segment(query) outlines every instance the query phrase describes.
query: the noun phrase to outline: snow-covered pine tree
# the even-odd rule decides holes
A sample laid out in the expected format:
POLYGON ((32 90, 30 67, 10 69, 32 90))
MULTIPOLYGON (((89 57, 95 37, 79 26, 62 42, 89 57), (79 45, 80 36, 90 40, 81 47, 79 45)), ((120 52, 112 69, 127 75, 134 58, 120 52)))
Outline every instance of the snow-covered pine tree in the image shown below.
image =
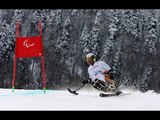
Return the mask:
POLYGON ((120 71, 121 65, 121 57, 122 53, 120 48, 119 48, 113 58, 112 65, 113 73, 114 73, 116 78, 118 78, 121 74, 121 69, 120 71))
POLYGON ((51 10, 50 12, 51 13, 46 16, 47 25, 53 25, 54 24, 55 14, 55 10, 51 10))
MULTIPOLYGON (((53 31, 57 33, 58 31, 59 33, 63 25, 62 24, 62 10, 58 10, 60 9, 56 10, 52 10, 48 11, 48 9, 45 13, 46 18, 45 16, 46 19, 47 31, 53 31)), ((57 35, 56 33, 55 37, 57 35)))
POLYGON ((1 47, 0 54, 0 62, 3 63, 7 63, 9 59, 10 55, 9 51, 8 53, 9 45, 9 44, 7 40, 7 36, 9 28, 9 26, 6 22, 5 19, 2 23, 2 28, 0 32, 0 49, 1 47))
POLYGON ((71 16, 77 17, 81 14, 80 13, 79 11, 81 10, 76 9, 72 9, 70 15, 71 13, 71 16))
MULTIPOLYGON (((15 39, 15 35, 16 27, 17 22, 20 22, 20 27, 21 26, 21 24, 22 24, 24 20, 25 10, 15 10, 14 13, 11 23, 12 33, 11 33, 14 37, 15 39)), ((20 33, 22 32, 19 32, 20 36, 21 34, 20 33)), ((20 28, 20 29, 21 29, 22 28, 20 28)))
POLYGON ((141 26, 142 28, 141 21, 141 16, 139 15, 142 15, 138 13, 140 13, 140 10, 137 10, 136 9, 132 10, 132 11, 131 15, 132 13, 131 20, 131 34, 136 38, 141 38, 142 34, 141 36, 142 32, 141 34, 142 31, 142 29, 141 26))
POLYGON ((65 82, 64 80, 68 81, 67 80, 66 76, 67 77, 69 73, 69 70, 71 62, 71 58, 70 53, 72 49, 70 47, 71 40, 71 36, 70 34, 72 29, 71 24, 70 18, 68 17, 67 17, 64 22, 63 27, 62 34, 60 38, 58 39, 56 47, 58 47, 55 49, 58 49, 60 51, 61 57, 59 61, 61 61, 58 63, 63 64, 63 75, 61 77, 61 82, 59 83, 65 82))
POLYGON ((58 43, 57 47, 61 50, 62 56, 62 61, 68 60, 67 59, 67 57, 68 55, 67 56, 68 52, 69 48, 70 49, 69 45, 71 40, 70 31, 71 33, 71 22, 69 18, 67 17, 65 21, 63 26, 62 35, 59 40, 58 43))
POLYGON ((30 74, 29 72, 30 75, 33 74, 30 78, 31 78, 29 84, 28 82, 28 87, 32 89, 38 89, 41 84, 42 86, 42 82, 41 67, 41 63, 40 63, 38 58, 37 60, 35 59, 33 60, 32 58, 31 63, 29 68, 30 74))
POLYGON ((13 33, 14 35, 15 30, 13 30, 12 26, 11 26, 5 22, 7 21, 5 19, 2 24, 2 28, 0 34, 0 39, 1 45, 0 43, 1 48, 0 55, 1 57, 0 58, 1 58, 0 62, 4 62, 6 63, 13 57, 14 43, 15 45, 14 40, 15 39, 13 33))
POLYGON ((122 16, 121 20, 122 18, 121 22, 121 26, 120 33, 123 34, 130 34, 131 32, 131 10, 127 10, 129 9, 125 10, 122 10, 122 16))
POLYGON ((119 30, 120 33, 123 34, 131 35, 136 38, 141 37, 141 33, 142 31, 141 32, 142 28, 141 30, 142 25, 141 21, 142 17, 141 18, 142 14, 142 11, 140 10, 135 9, 133 10, 122 10, 121 13, 121 17, 120 24, 121 26, 119 30))
POLYGON ((37 22, 40 18, 42 11, 43 10, 35 10, 32 15, 32 21, 33 23, 37 23, 37 22))
POLYGON ((119 21, 117 17, 117 13, 116 15, 117 11, 115 10, 110 10, 109 14, 107 14, 109 23, 108 29, 109 33, 109 35, 106 40, 105 42, 103 54, 102 53, 101 59, 106 61, 110 61, 112 54, 114 48, 116 48, 116 46, 114 46, 115 41, 118 30, 118 23, 119 21))
POLYGON ((23 21, 24 17, 25 10, 17 10, 17 9, 14 11, 14 15, 12 20, 16 23, 17 21, 21 21, 19 22, 23 21))
POLYGON ((17 62, 16 74, 16 78, 15 83, 16 83, 15 87, 18 88, 28 89, 28 85, 30 81, 31 74, 29 74, 30 72, 29 67, 31 63, 32 62, 28 59, 18 59, 17 62))
POLYGON ((87 25, 84 25, 80 38, 80 43, 79 41, 82 51, 82 58, 85 59, 85 56, 89 53, 91 52, 91 48, 90 44, 91 40, 90 42, 90 36, 87 25))
POLYGON ((146 92, 150 89, 149 86, 149 85, 152 80, 151 81, 152 75, 151 76, 152 72, 152 68, 151 67, 147 67, 144 71, 143 76, 142 74, 142 78, 140 84, 140 89, 142 92, 146 92))
POLYGON ((46 22, 47 18, 46 17, 46 10, 45 9, 41 9, 39 10, 35 10, 32 15, 32 20, 31 18, 32 23, 36 24, 34 25, 38 27, 38 23, 37 25, 38 21, 39 20, 40 20, 42 25, 42 29, 44 29, 45 28, 47 23, 46 22))
POLYGON ((152 53, 150 54, 154 55, 156 54, 156 47, 155 46, 158 38, 157 31, 157 17, 154 10, 150 15, 148 19, 148 26, 147 31, 148 29, 148 34, 146 35, 145 44, 144 42, 145 51, 146 55, 148 53, 152 53))
POLYGON ((55 11, 55 17, 56 29, 59 29, 63 26, 62 21, 62 10, 59 9, 55 11))
POLYGON ((99 51, 101 50, 100 45, 102 43, 102 39, 100 35, 101 26, 102 18, 102 11, 100 10, 98 10, 96 14, 95 20, 94 21, 94 25, 91 31, 90 32, 91 37, 90 35, 91 42, 90 43, 91 47, 91 51, 96 55, 97 55, 97 58, 101 58, 100 57, 102 53, 99 51))
POLYGON ((71 38, 70 34, 72 29, 71 24, 70 18, 68 17, 67 17, 64 22, 63 27, 61 38, 60 36, 56 44, 56 48, 54 49, 58 49, 55 51, 59 51, 61 55, 60 59, 59 60, 59 64, 63 64, 63 68, 64 66, 63 70, 64 76, 61 77, 65 79, 64 77, 66 73, 68 74, 70 74, 66 72, 68 72, 68 68, 70 67, 71 58, 70 53, 71 49, 70 46, 71 38))
POLYGON ((129 61, 132 61, 127 65, 129 66, 131 66, 126 68, 133 71, 129 71, 132 73, 131 75, 132 81, 131 80, 132 85, 133 83, 137 84, 139 83, 138 80, 142 77, 140 76, 144 73, 143 72, 140 68, 141 64, 142 65, 141 63, 143 60, 141 56, 142 56, 141 50, 143 42, 144 35, 145 31, 144 32, 145 26, 145 21, 144 17, 145 13, 145 10, 141 10, 133 9, 135 10, 130 10, 130 15, 129 22, 130 20, 129 24, 130 23, 128 27, 128 28, 130 32, 128 33, 130 44, 129 43, 130 47, 126 49, 129 53, 128 58, 129 61), (136 74, 137 76, 137 77, 135 76, 136 74))

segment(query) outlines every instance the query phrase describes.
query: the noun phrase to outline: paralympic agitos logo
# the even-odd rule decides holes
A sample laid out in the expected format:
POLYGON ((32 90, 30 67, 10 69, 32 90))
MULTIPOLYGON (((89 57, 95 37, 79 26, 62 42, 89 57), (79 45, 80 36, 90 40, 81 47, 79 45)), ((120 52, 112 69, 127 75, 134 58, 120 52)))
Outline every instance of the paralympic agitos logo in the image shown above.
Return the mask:
POLYGON ((34 45, 34 43, 30 44, 28 43, 28 39, 26 39, 23 43, 23 45, 27 48, 33 47, 34 45))

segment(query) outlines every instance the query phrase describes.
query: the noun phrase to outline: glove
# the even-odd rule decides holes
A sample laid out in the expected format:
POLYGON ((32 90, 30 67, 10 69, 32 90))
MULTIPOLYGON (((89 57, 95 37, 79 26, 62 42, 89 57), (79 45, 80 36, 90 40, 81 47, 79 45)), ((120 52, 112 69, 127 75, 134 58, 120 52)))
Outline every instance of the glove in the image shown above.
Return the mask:
POLYGON ((91 80, 92 82, 91 78, 89 78, 85 80, 80 81, 82 82, 80 83, 87 84, 91 83, 91 80))
POLYGON ((115 75, 112 70, 109 70, 108 75, 109 73, 109 77, 112 79, 115 79, 115 75))

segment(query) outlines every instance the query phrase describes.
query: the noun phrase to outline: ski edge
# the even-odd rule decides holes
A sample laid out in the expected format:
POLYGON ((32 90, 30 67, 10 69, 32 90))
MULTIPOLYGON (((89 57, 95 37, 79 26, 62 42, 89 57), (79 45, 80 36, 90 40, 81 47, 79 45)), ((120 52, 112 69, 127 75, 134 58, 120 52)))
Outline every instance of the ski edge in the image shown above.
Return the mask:
POLYGON ((119 96, 116 94, 110 94, 100 93, 99 96, 102 97, 106 97, 115 96, 119 96))
POLYGON ((102 97, 107 97, 115 96, 119 96, 123 95, 121 96, 126 95, 130 95, 132 93, 125 93, 121 92, 121 93, 117 95, 118 94, 112 94, 100 93, 99 96, 102 97))
POLYGON ((99 96, 102 97, 117 96, 123 93, 124 92, 119 91, 118 93, 109 94, 105 93, 100 93, 99 96))

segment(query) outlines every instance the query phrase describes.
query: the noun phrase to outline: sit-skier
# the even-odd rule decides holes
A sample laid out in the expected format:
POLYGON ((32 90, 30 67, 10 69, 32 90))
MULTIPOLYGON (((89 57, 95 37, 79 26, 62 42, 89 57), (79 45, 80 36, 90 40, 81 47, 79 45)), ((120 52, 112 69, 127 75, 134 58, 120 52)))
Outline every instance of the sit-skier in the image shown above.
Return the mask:
POLYGON ((121 92, 117 90, 116 85, 116 81, 114 80, 115 78, 112 71, 110 66, 106 63, 103 61, 96 61, 96 57, 93 53, 89 53, 88 55, 87 53, 86 59, 87 63, 89 66, 88 70, 89 78, 85 80, 81 81, 84 84, 92 84, 94 88, 95 88, 101 91, 108 92, 112 92, 118 95, 118 94, 122 93, 121 92))

